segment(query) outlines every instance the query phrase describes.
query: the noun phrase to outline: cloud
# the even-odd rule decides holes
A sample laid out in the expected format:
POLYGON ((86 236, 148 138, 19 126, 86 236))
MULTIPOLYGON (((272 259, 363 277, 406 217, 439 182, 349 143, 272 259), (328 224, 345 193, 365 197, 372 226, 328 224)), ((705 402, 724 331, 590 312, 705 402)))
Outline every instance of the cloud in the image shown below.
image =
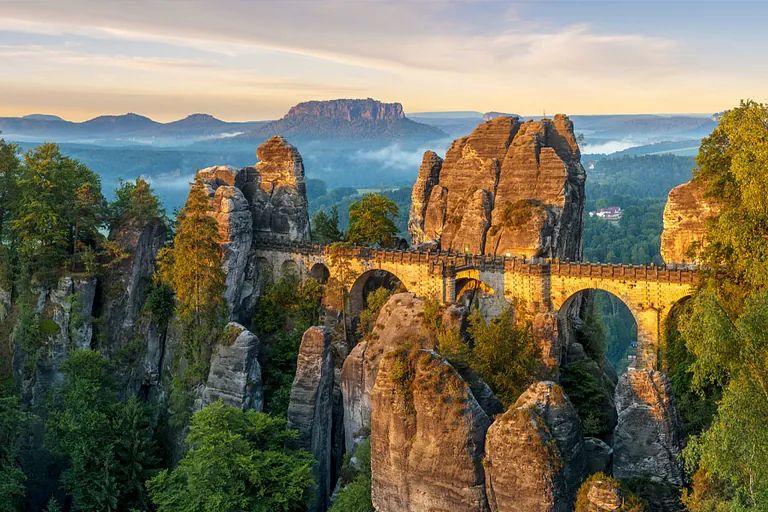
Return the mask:
POLYGON ((414 149, 408 149, 404 148, 397 142, 379 149, 371 150, 357 150, 351 158, 364 163, 374 163, 385 169, 408 170, 418 169, 421 163, 424 153, 427 149, 431 149, 439 153, 444 153, 451 141, 434 141, 430 146, 426 146, 414 149))

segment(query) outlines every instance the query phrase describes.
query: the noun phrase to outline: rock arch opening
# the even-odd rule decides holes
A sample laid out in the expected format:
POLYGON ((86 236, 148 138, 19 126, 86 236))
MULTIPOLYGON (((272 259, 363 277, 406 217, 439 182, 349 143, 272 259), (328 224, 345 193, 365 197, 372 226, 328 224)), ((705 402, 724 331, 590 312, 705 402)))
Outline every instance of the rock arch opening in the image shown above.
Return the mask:
POLYGON ((301 280, 302 275, 301 270, 297 262, 289 259, 285 261, 281 264, 280 271, 280 277, 286 277, 291 276, 297 280, 301 280))

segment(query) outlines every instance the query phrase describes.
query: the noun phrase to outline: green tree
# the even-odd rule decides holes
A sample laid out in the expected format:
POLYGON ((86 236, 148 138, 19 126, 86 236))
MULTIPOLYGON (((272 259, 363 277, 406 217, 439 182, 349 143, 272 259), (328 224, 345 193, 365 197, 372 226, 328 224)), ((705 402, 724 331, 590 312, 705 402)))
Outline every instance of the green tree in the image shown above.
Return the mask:
POLYGON ((0 401, 0 512, 13 512, 19 510, 20 503, 25 494, 24 484, 26 477, 17 461, 19 429, 26 419, 17 396, 1 396, 0 401))
POLYGON ((296 439, 297 433, 286 429, 286 422, 252 410, 247 411, 227 406, 220 401, 204 408, 193 416, 190 431, 186 440, 189 450, 177 467, 170 471, 164 470, 147 482, 151 497, 159 512, 247 511, 266 512, 282 511, 287 512, 305 510, 312 497, 311 490, 314 483, 312 468, 315 461, 306 451, 289 449, 285 446, 296 439))
POLYGON ((29 272, 43 274, 49 280, 55 272, 63 267, 66 260, 74 255, 83 247, 93 248, 101 237, 97 231, 103 224, 104 203, 99 176, 82 164, 61 154, 59 147, 54 144, 45 144, 29 150, 25 155, 24 162, 18 177, 18 201, 12 226, 19 238, 19 255, 29 272))
POLYGON ((180 212, 172 248, 164 248, 158 256, 161 277, 173 288, 177 300, 176 311, 182 344, 182 355, 187 365, 186 379, 195 384, 202 382, 206 374, 211 343, 216 339, 226 317, 227 307, 223 294, 225 290, 225 275, 222 268, 220 237, 216 220, 211 216, 212 208, 203 182, 197 177, 190 191, 185 207, 180 212))
POLYGON ((154 429, 149 408, 134 397, 125 402, 117 401, 115 384, 109 375, 108 363, 100 353, 90 350, 77 350, 63 363, 64 381, 55 390, 48 406, 50 411, 46 423, 46 445, 49 449, 66 457, 68 465, 61 478, 62 485, 72 497, 78 510, 110 511, 127 510, 136 507, 146 507, 147 503, 143 483, 152 473, 158 462, 153 452, 152 434, 154 429))
POLYGON ((380 311, 392 295, 392 291, 383 287, 379 287, 368 295, 366 299, 367 307, 360 313, 359 317, 360 323, 358 327, 358 334, 364 338, 372 333, 380 311))
POLYGON ((135 181, 129 181, 119 180, 119 186, 115 191, 115 200, 109 204, 110 216, 110 222, 113 223, 125 216, 137 225, 142 225, 152 220, 164 218, 165 213, 160 200, 154 193, 148 182, 138 177, 135 181))
POLYGON ((319 243, 328 244, 340 241, 345 237, 339 228, 339 213, 338 208, 335 204, 330 210, 330 214, 322 210, 319 211, 312 216, 311 223, 311 234, 312 240, 319 243))
POLYGON ((694 489, 683 498, 690 510, 767 510, 768 503, 768 432, 764 422, 768 409, 768 252, 768 151, 768 106, 751 101, 744 101, 736 108, 725 113, 718 127, 702 142, 694 178, 704 185, 706 194, 720 201, 721 209, 707 227, 706 246, 697 254, 703 263, 699 288, 680 318, 680 330, 687 354, 676 346, 671 352, 680 367, 682 361, 690 375, 690 389, 695 392, 706 393, 712 389, 723 389, 711 427, 692 439, 684 453, 688 470, 693 476, 694 489))
POLYGON ((349 228, 346 239, 353 244, 361 244, 378 245, 384 247, 391 246, 395 235, 398 231, 394 221, 399 215, 397 204, 390 199, 379 194, 369 193, 349 206, 349 228))
POLYGON ((366 439, 358 445, 355 451, 346 455, 340 476, 342 485, 337 497, 329 511, 331 512, 374 512, 371 494, 371 454, 370 439, 366 439))
POLYGON ((0 288, 11 291, 14 278, 13 269, 16 257, 16 237, 12 227, 13 216, 17 208, 18 196, 18 178, 20 163, 18 156, 18 149, 16 145, 7 143, 0 138, 0 288))
POLYGON ((477 308, 469 316, 468 332, 473 342, 469 363, 471 367, 491 388, 506 408, 513 404, 519 396, 535 379, 541 370, 541 365, 539 351, 531 334, 530 323, 519 317, 511 307, 507 307, 499 316, 487 323, 477 308))

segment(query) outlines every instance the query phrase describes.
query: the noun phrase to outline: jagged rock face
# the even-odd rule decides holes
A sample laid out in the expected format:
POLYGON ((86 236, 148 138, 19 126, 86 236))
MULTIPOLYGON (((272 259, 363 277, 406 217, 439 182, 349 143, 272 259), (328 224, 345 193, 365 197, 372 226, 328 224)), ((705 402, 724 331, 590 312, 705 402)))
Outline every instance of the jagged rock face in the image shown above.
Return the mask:
POLYGON ((684 446, 684 432, 682 420, 676 408, 671 383, 662 372, 647 370, 630 370, 620 378, 615 394, 615 399, 618 416, 618 421, 614 434, 614 457, 613 466, 614 476, 620 480, 635 478, 647 479, 662 484, 669 484, 679 487, 683 485, 683 474, 678 457, 684 446))
POLYGON ((663 215, 663 222, 664 228, 661 238, 661 255, 666 263, 695 263, 687 253, 693 243, 705 243, 707 221, 718 214, 720 209, 719 205, 714 199, 704 196, 705 190, 703 183, 693 179, 690 182, 677 186, 670 191, 663 215))
POLYGON ((331 352, 332 332, 324 327, 310 327, 303 336, 297 362, 297 371, 293 382, 287 416, 289 429, 296 429, 299 433, 297 446, 310 452, 318 462, 313 468, 317 486, 315 490, 315 499, 308 511, 327 511, 331 490, 332 424, 334 376, 333 356, 331 352))
POLYGON ((475 399, 468 385, 446 361, 433 351, 391 351, 383 358, 372 395, 373 409, 371 433, 372 498, 375 509, 380 512, 414 512, 430 511, 483 512, 487 510, 482 462, 485 433, 491 421, 475 399))
POLYGON ((495 255, 538 256, 578 259, 581 253, 582 218, 585 198, 584 191, 585 172, 580 163, 580 152, 574 135, 572 122, 565 115, 558 115, 552 120, 532 121, 521 124, 517 117, 497 117, 478 126, 472 134, 455 141, 447 151, 445 160, 436 173, 423 170, 432 157, 426 154, 414 191, 414 203, 426 200, 426 207, 415 209, 408 226, 415 245, 439 238, 441 248, 495 255), (435 173, 439 179, 434 183, 435 173))
POLYGON ((123 218, 110 230, 109 239, 117 244, 127 254, 126 258, 113 267, 103 283, 103 312, 101 320, 107 331, 105 337, 111 350, 134 340, 138 333, 144 333, 143 329, 136 328, 146 297, 146 283, 155 270, 156 256, 165 243, 168 235, 167 229, 161 220, 150 221, 144 225, 139 225, 127 218, 123 218))
POLYGON ((424 229, 426 207, 434 186, 439 182, 439 174, 444 160, 432 151, 428 150, 424 154, 417 180, 412 191, 412 200, 408 226, 412 237, 415 243, 421 243, 425 240, 424 229))
POLYGON ((306 241, 310 240, 308 208, 303 161, 297 149, 282 137, 276 135, 260 145, 257 151, 259 162, 255 167, 246 168, 247 178, 243 191, 250 205, 253 218, 253 229, 255 237, 269 236, 284 241, 306 241))
POLYGON ((198 171, 198 177, 202 178, 207 187, 208 196, 213 208, 212 215, 218 224, 222 250, 222 267, 226 275, 224 297, 227 302, 231 316, 235 318, 239 308, 247 262, 253 239, 253 221, 249 204, 238 185, 244 183, 245 173, 230 166, 216 166, 198 171))
POLYGON ((531 386, 504 415, 497 418, 488 430, 486 441, 486 487, 491 510, 496 511, 534 512, 541 511, 565 512, 571 510, 576 493, 585 476, 586 471, 581 423, 577 413, 560 386, 550 382, 539 382, 531 386))
POLYGON ((10 311, 12 306, 11 297, 11 293, 4 290, 5 289, 0 288, 0 322, 4 322, 10 311))
POLYGON ((344 405, 344 428, 347 451, 353 450, 361 438, 365 437, 370 429, 371 407, 371 392, 375 384, 382 356, 387 352, 409 341, 416 343, 422 348, 430 349, 434 348, 435 339, 424 323, 424 302, 411 293, 400 293, 392 296, 380 311, 372 333, 367 339, 357 344, 346 359, 342 368, 341 383, 344 405))
POLYGON ((34 406, 40 405, 53 385, 63 381, 62 364, 74 349, 91 349, 93 333, 93 309, 97 286, 96 278, 75 278, 67 276, 59 279, 55 288, 39 290, 35 312, 43 322, 50 322, 42 334, 44 339, 41 344, 40 354, 34 367, 34 373, 30 375, 23 355, 17 351, 14 355, 14 370, 21 385, 21 395, 24 401, 34 406))
POLYGON ((252 409, 261 412, 264 404, 261 368, 257 359, 260 346, 258 337, 246 329, 242 325, 235 323, 229 323, 225 328, 219 342, 214 346, 209 373, 205 386, 201 394, 200 408, 220 399, 227 405, 245 410, 252 409))

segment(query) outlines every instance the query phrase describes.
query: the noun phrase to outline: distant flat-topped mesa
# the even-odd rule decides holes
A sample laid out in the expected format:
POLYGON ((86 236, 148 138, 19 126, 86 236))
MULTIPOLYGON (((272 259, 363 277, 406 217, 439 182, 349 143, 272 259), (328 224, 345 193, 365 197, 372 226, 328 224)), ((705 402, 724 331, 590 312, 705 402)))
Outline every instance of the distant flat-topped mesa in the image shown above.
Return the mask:
POLYGON ((293 106, 283 118, 263 125, 241 136, 241 138, 255 138, 277 134, 299 138, 342 138, 361 139, 398 138, 403 137, 433 139, 447 136, 444 132, 436 128, 410 120, 405 115, 401 103, 385 103, 369 98, 367 99, 341 99, 325 101, 313 101, 303 102, 293 106))
POLYGON ((683 263, 693 264, 697 263, 695 255, 689 252, 694 244, 706 244, 705 236, 708 221, 719 213, 720 206, 715 199, 705 196, 705 185, 699 180, 695 179, 671 189, 663 216, 663 229, 660 252, 663 259, 666 263, 683 263))
POLYGON ((580 162, 580 153, 573 130, 573 123, 563 114, 553 118, 522 123, 516 116, 499 116, 481 124, 468 136, 455 140, 448 150, 444 161, 431 151, 426 152, 413 190, 409 229, 414 244, 435 243, 444 250, 505 256, 580 258, 586 174, 580 162))

